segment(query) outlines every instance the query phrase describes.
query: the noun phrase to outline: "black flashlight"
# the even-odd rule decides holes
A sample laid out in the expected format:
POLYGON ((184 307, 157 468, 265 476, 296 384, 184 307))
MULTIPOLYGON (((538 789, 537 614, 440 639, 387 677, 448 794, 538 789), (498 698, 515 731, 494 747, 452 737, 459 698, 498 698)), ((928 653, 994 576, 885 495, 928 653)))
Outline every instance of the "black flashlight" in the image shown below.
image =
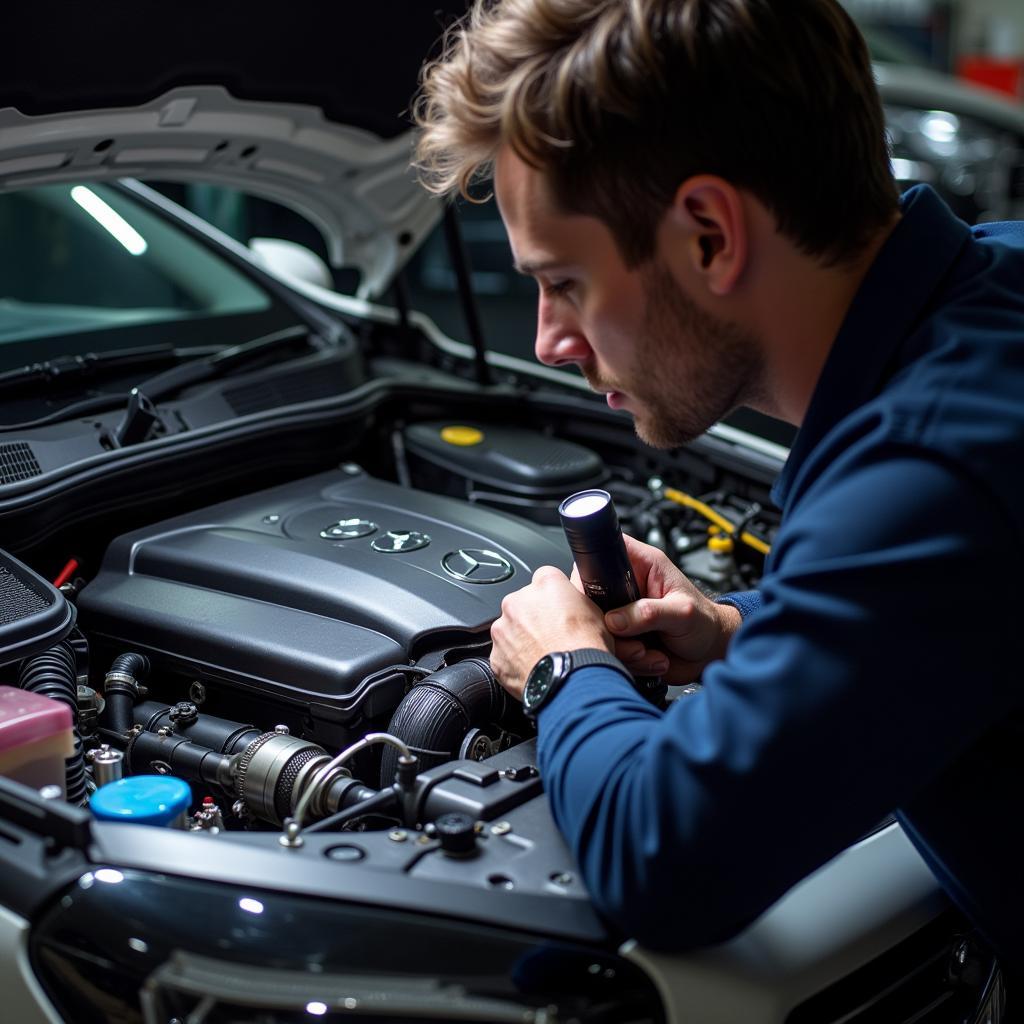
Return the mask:
POLYGON ((638 600, 640 595, 627 554, 617 514, 610 493, 601 489, 588 489, 570 495, 559 506, 560 520, 575 561, 585 593, 605 612, 638 600))
MULTIPOLYGON (((560 520, 582 582, 584 592, 604 612, 635 602, 641 597, 627 552, 617 514, 610 493, 602 489, 588 489, 570 495, 559 506, 560 520)), ((658 677, 638 677, 635 681, 640 692, 657 706, 663 706, 667 688, 658 677)), ((662 649, 654 633, 636 637, 649 649, 662 649)))

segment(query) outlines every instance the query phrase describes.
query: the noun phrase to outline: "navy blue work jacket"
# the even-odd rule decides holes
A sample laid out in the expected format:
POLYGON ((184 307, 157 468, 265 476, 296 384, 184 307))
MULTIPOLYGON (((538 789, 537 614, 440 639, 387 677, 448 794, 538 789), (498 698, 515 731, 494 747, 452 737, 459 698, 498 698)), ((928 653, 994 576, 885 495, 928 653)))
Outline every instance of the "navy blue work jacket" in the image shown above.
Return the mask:
POLYGON ((1024 224, 966 226, 925 186, 903 196, 903 216, 866 275, 831 349, 800 431, 773 494, 784 515, 758 595, 744 606, 744 620, 724 659, 705 669, 703 690, 658 713, 615 670, 594 666, 576 671, 539 717, 539 760, 554 816, 576 857, 595 902, 624 931, 655 948, 680 948, 727 939, 795 884, 896 809, 904 829, 952 898, 976 921, 1009 964, 1024 965, 1024 634, 1018 613, 1024 542, 1024 224))

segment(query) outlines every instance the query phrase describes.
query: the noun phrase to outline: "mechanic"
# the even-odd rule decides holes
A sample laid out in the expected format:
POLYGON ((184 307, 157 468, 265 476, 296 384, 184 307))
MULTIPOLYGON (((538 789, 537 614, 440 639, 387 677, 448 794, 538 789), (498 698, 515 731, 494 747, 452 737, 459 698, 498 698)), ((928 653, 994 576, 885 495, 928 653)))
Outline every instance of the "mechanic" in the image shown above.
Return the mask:
POLYGON ((538 709, 539 760, 555 820, 574 851, 596 905, 625 931, 654 948, 676 949, 724 940, 892 811, 945 889, 1013 968, 1024 960, 1024 747, 1021 631, 1016 606, 1024 530, 1024 225, 965 226, 927 186, 898 195, 865 42, 834 0, 500 0, 481 3, 449 34, 444 54, 426 68, 417 107, 419 173, 432 191, 451 195, 490 175, 518 268, 540 284, 536 354, 546 365, 577 366, 612 408, 629 410, 641 440, 662 448, 683 444, 742 403, 800 427, 773 495, 784 514, 759 591, 714 602, 702 596, 661 551, 632 540, 627 547, 644 597, 604 617, 558 569, 540 568, 530 585, 506 599, 492 630, 494 671, 513 695, 550 652, 598 651, 591 663, 553 676, 538 709), (659 711, 634 689, 630 674, 703 681, 702 690, 659 711), (660 650, 636 638, 652 630, 660 634, 660 650))

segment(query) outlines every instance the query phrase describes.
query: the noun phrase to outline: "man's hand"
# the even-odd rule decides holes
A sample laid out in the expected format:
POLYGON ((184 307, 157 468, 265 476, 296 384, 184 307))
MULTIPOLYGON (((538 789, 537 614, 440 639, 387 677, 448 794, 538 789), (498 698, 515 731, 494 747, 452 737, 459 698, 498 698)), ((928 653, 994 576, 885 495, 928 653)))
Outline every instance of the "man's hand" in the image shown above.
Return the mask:
POLYGON ((697 679, 708 663, 724 656, 729 640, 742 621, 737 609, 729 605, 719 605, 703 595, 659 549, 625 536, 626 548, 642 598, 633 604, 609 612, 605 617, 606 626, 615 638, 614 652, 635 676, 660 675, 670 684, 686 683, 697 679), (669 660, 659 651, 648 649, 638 635, 655 632, 669 660))
POLYGON ((493 646, 490 663, 499 681, 516 699, 521 699, 526 676, 541 657, 554 651, 594 648, 612 650, 612 639, 605 627, 600 609, 577 589, 562 572, 551 566, 543 566, 535 572, 531 584, 503 599, 501 608, 502 614, 491 626, 493 646))

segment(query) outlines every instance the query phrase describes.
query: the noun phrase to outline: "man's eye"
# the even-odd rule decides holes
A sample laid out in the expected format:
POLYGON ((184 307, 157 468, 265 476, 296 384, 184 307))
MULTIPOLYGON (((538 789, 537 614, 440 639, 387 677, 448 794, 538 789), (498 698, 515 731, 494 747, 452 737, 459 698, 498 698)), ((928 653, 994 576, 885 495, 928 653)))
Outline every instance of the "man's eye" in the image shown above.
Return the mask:
POLYGON ((571 290, 574 284, 573 280, 563 280, 542 286, 545 296, 554 297, 566 294, 571 290))

